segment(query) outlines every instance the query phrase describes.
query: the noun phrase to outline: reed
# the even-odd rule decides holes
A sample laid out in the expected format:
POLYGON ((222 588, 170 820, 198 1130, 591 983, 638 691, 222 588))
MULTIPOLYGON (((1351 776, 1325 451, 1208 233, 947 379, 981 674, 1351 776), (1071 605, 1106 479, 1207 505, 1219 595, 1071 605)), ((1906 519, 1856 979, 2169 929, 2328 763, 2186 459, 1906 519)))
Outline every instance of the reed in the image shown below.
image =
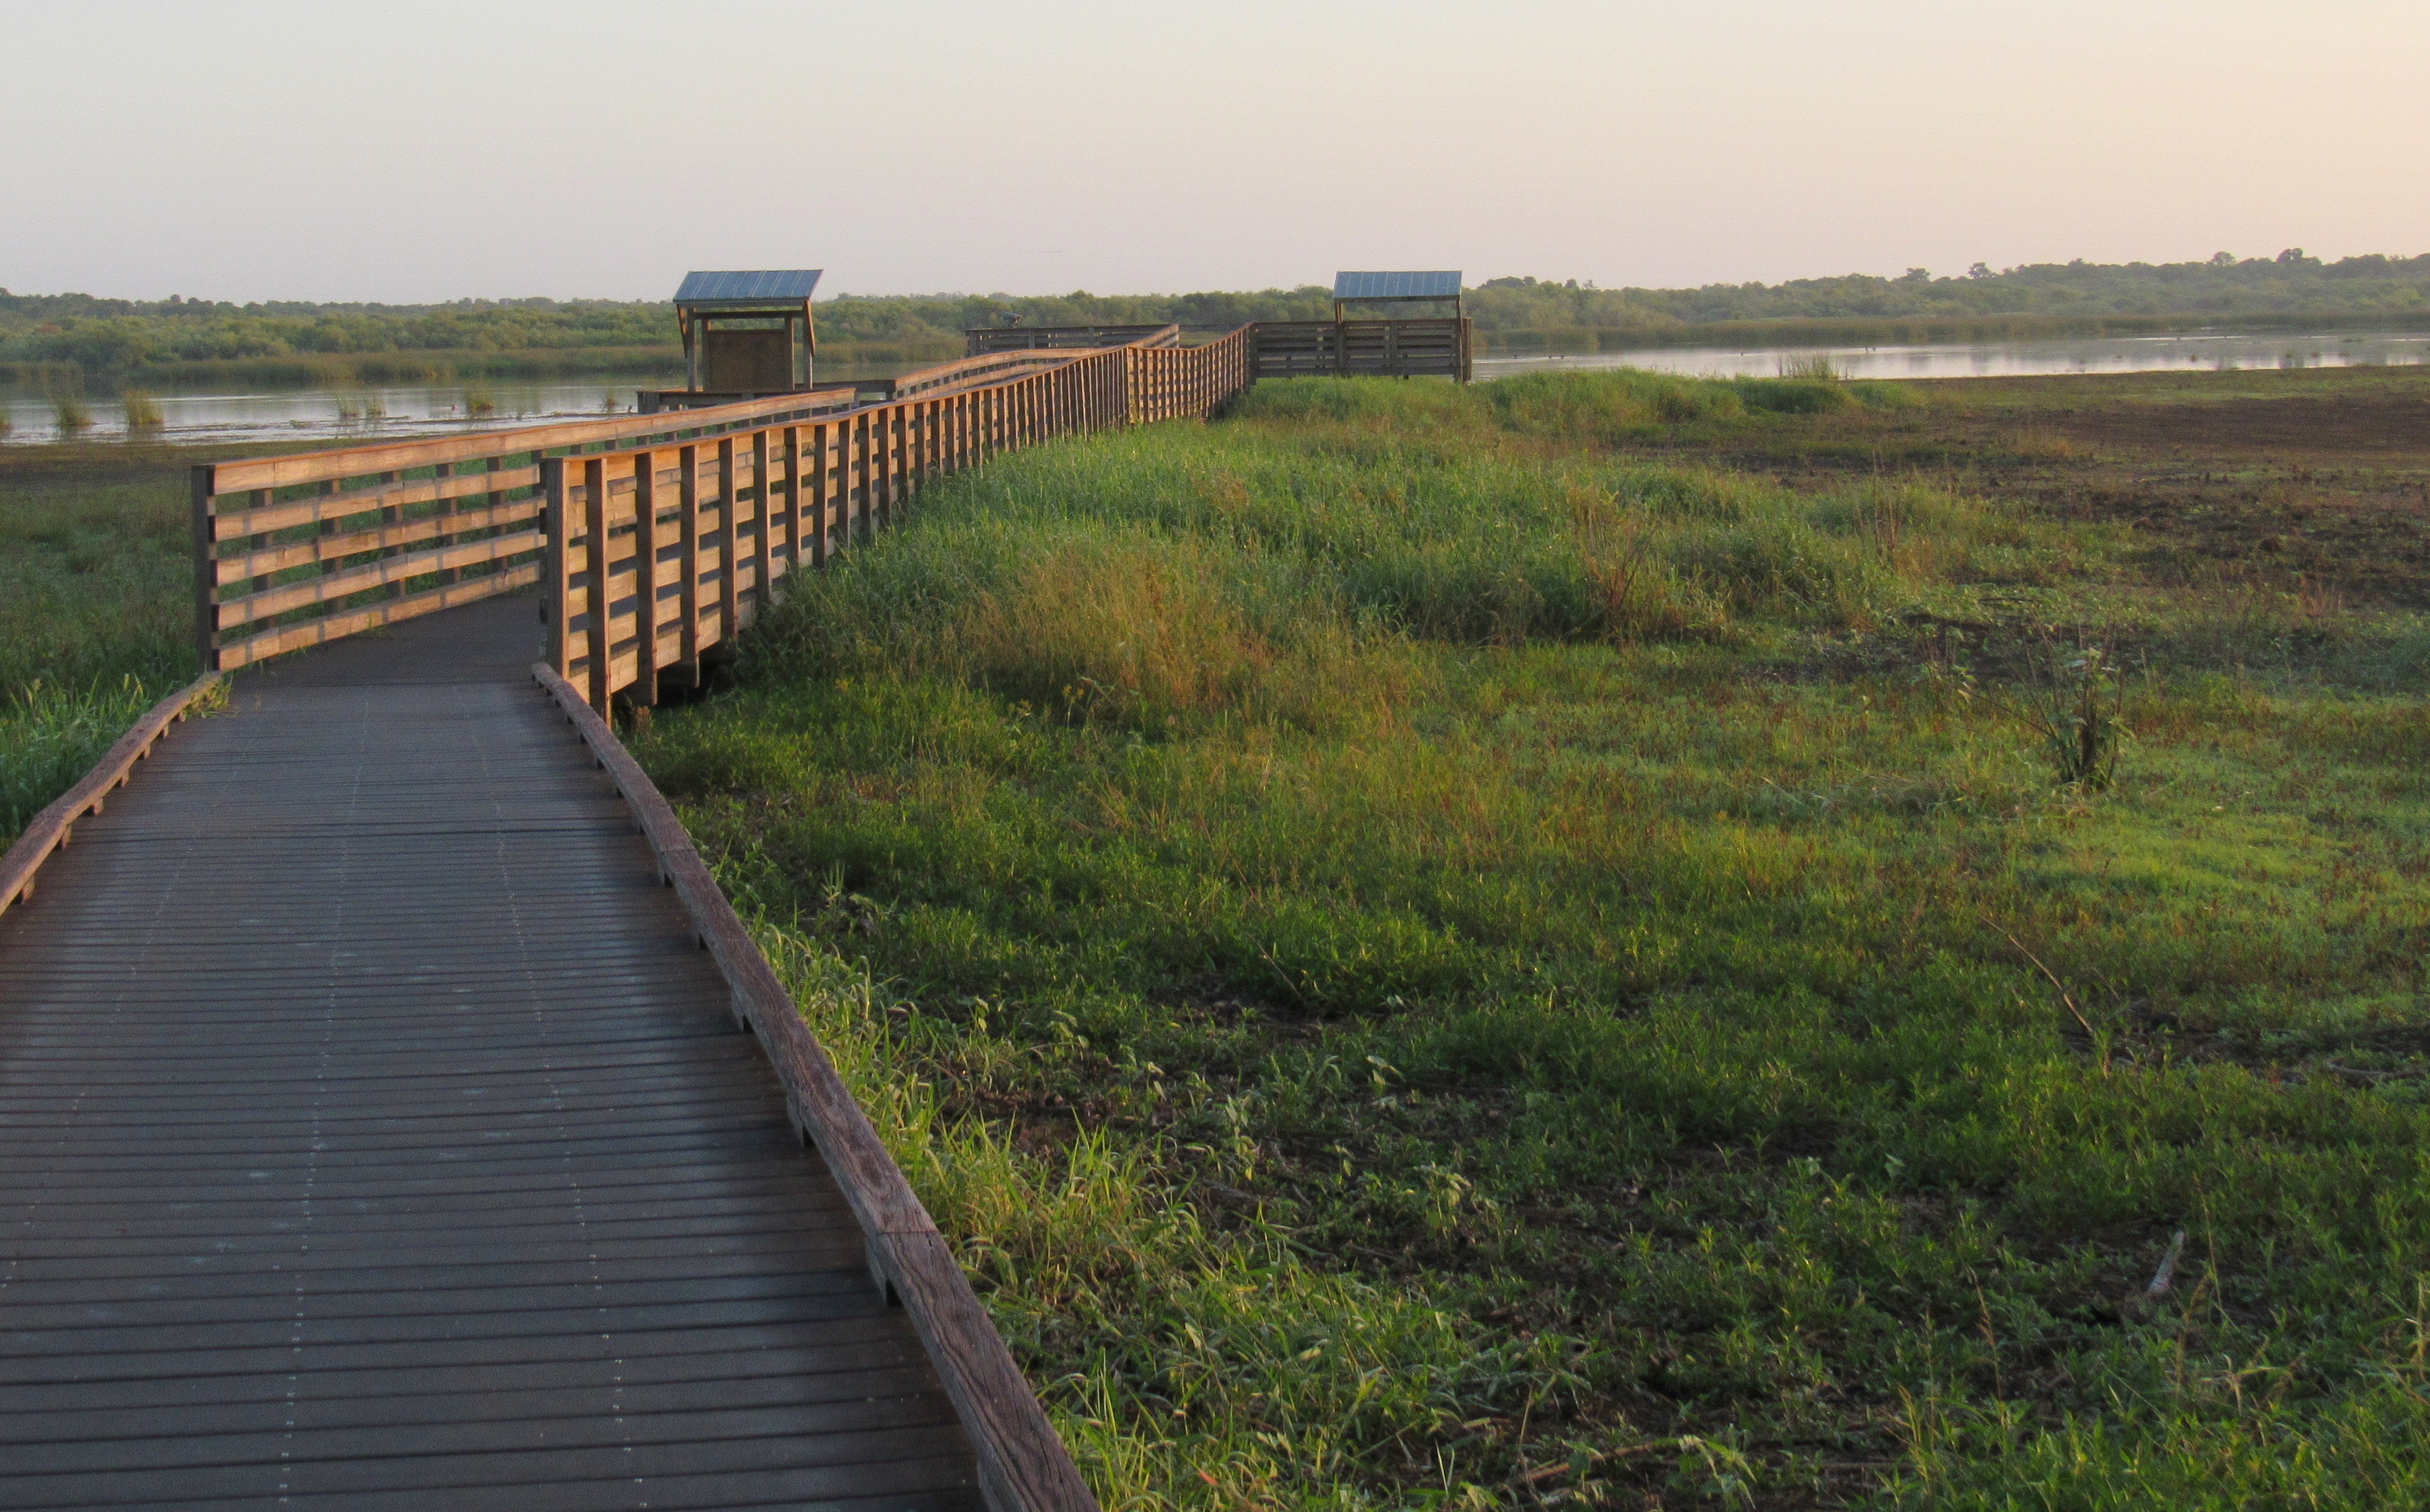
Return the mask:
POLYGON ((159 431, 164 425, 163 415, 156 396, 146 390, 131 388, 123 390, 121 395, 127 431, 131 435, 159 431))
POLYGON ((80 389, 58 381, 51 387, 47 396, 53 409, 56 434, 62 440, 70 439, 91 428, 93 423, 88 404, 80 389))
POLYGON ((469 418, 484 418, 491 416, 496 412, 497 404, 493 395, 486 389, 473 388, 465 390, 462 401, 464 411, 469 418))

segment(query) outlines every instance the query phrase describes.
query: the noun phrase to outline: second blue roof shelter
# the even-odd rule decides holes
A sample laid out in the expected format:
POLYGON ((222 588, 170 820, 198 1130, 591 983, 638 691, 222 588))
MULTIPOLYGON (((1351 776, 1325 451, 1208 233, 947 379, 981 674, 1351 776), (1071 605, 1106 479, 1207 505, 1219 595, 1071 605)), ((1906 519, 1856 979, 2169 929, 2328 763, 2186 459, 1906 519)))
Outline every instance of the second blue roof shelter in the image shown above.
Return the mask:
POLYGON ((1462 271, 1338 271, 1332 291, 1336 321, 1343 320, 1347 307, 1387 307, 1408 304, 1452 302, 1456 316, 1465 316, 1462 296, 1462 271))

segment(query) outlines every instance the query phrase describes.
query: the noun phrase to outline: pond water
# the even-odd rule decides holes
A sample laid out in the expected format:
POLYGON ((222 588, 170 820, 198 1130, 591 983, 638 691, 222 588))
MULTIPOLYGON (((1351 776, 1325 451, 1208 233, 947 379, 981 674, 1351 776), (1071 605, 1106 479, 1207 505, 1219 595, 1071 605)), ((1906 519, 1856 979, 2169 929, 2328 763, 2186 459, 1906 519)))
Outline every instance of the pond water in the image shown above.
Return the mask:
POLYGON ((2162 371, 2226 371, 2430 363, 2430 333, 2340 331, 2314 334, 2207 332, 2142 337, 2102 337, 1938 344, 1821 347, 1672 347, 1572 355, 1523 355, 1477 358, 1477 378, 1538 371, 1580 371, 1629 367, 1703 377, 1774 376, 1821 357, 1842 377, 1925 379, 2110 374, 2162 371))
MULTIPOLYGON (((155 438, 176 442, 374 441, 508 428, 524 425, 635 413, 638 390, 669 386, 666 376, 645 375, 541 382, 489 381, 448 385, 162 393, 155 398, 162 423, 155 438)), ((54 406, 41 394, 0 390, 0 410, 11 422, 3 440, 19 443, 48 443, 61 439, 54 406)), ((125 405, 115 395, 86 400, 91 424, 78 434, 85 440, 121 439, 127 435, 125 405)), ((883 375, 878 369, 822 366, 821 380, 883 375)))
MULTIPOLYGON (((393 439, 503 428, 546 421, 633 412, 638 382, 590 381, 537 384, 491 383, 438 387, 369 387, 336 390, 164 393, 156 398, 162 423, 157 435, 164 440, 214 442, 393 439)), ((55 408, 41 395, 11 393, 0 397, 11 424, 7 439, 15 442, 50 442, 61 438, 55 408)), ((81 433, 86 440, 123 437, 127 431, 125 404, 112 395, 86 401, 92 424, 81 433)))
MULTIPOLYGON (((1841 376, 1862 378, 1960 378, 2182 370, 2289 369, 2430 363, 2430 332, 2334 332, 2305 335, 2218 332, 2148 337, 2093 338, 1862 347, 1669 347, 1575 355, 1534 355, 1479 357, 1474 366, 1480 379, 1524 372, 1639 368, 1695 376, 1773 376, 1821 357, 1841 376)), ((172 393, 158 396, 163 440, 209 442, 361 440, 474 432, 548 422, 633 413, 637 390, 666 380, 642 376, 566 381, 172 393)), ((11 424, 1 440, 20 444, 60 440, 55 407, 38 393, 0 392, 0 409, 11 424)), ((79 434, 86 440, 126 436, 125 404, 113 395, 86 401, 92 424, 79 434)), ((898 367, 821 369, 822 379, 887 375, 898 367)))

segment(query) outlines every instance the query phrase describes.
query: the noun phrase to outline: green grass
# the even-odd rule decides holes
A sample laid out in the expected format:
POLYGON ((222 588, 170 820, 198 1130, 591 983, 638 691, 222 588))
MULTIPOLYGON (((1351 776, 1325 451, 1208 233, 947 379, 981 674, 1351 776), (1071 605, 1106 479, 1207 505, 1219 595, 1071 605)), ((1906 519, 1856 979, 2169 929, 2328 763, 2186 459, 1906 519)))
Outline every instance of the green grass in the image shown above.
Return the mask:
POLYGON ((13 449, 0 456, 0 844, 14 837, 33 814, 72 785, 149 705, 193 676, 189 521, 182 455, 116 443, 108 447, 13 449))
POLYGON ((2405 604, 2339 605, 2180 561, 2147 533, 1981 484, 1943 400, 1796 378, 1708 385, 1625 373, 1449 386, 1311 382, 1261 386, 1229 420, 1069 442, 1005 459, 923 495, 907 525, 799 586, 748 644, 739 690, 660 716, 643 750, 974 1272, 1109 1507, 1707 1504, 2076 1508, 2417 1505, 2425 1494, 2424 934, 2430 905, 2423 620, 2405 604), (2109 791, 2059 785, 2014 701, 2051 626, 2103 629, 2125 659, 2124 747, 2109 791), (1928 432, 1945 464, 1922 473, 1839 464, 1928 432), (1797 478, 1730 458, 1809 454, 1832 464, 1797 478), (2170 1290, 2143 1291, 2178 1230, 2189 1236, 2170 1290))

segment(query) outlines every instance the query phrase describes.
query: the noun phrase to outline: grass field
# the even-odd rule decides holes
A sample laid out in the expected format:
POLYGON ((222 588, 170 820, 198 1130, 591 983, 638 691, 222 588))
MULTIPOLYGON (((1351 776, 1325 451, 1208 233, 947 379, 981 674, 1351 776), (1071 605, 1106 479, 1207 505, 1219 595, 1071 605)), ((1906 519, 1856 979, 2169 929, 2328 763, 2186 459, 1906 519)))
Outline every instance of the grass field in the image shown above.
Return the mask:
POLYGON ((191 528, 186 493, 187 450, 121 444, 0 447, 0 844, 12 838, 41 807, 74 783, 144 708, 195 675, 191 601, 191 528))
MULTIPOLYGON (((1231 418, 1053 445, 930 490, 903 527, 800 586, 747 646, 736 687, 660 715, 641 745, 996 1309, 1108 1506, 2397 1507, 2430 1501, 2430 1188, 2422 946, 2430 914, 2430 723, 2419 695, 2430 646, 2430 374, 2352 371, 1883 387, 1568 374, 1475 386, 1308 382, 1261 386, 1231 418), (2063 784, 2033 716, 2088 709, 2118 723, 2113 780, 2063 784)), ((38 805, 158 690, 188 675, 181 456, 100 445, 0 452, 0 804, 38 805)))
POLYGON ((1230 420, 1058 444, 925 494, 909 525, 801 587, 749 646, 737 690, 660 717, 644 753, 747 911, 758 913, 818 1023, 982 1283, 1110 1506, 1706 1505, 2097 1508, 2415 1505, 2430 1495, 2425 1171, 2425 631, 2430 384, 2396 372, 1870 389, 1595 375, 1441 386, 1309 382, 1261 387, 1230 420), (2121 722, 2113 783, 2063 785, 2028 716, 2086 696, 2121 722))

